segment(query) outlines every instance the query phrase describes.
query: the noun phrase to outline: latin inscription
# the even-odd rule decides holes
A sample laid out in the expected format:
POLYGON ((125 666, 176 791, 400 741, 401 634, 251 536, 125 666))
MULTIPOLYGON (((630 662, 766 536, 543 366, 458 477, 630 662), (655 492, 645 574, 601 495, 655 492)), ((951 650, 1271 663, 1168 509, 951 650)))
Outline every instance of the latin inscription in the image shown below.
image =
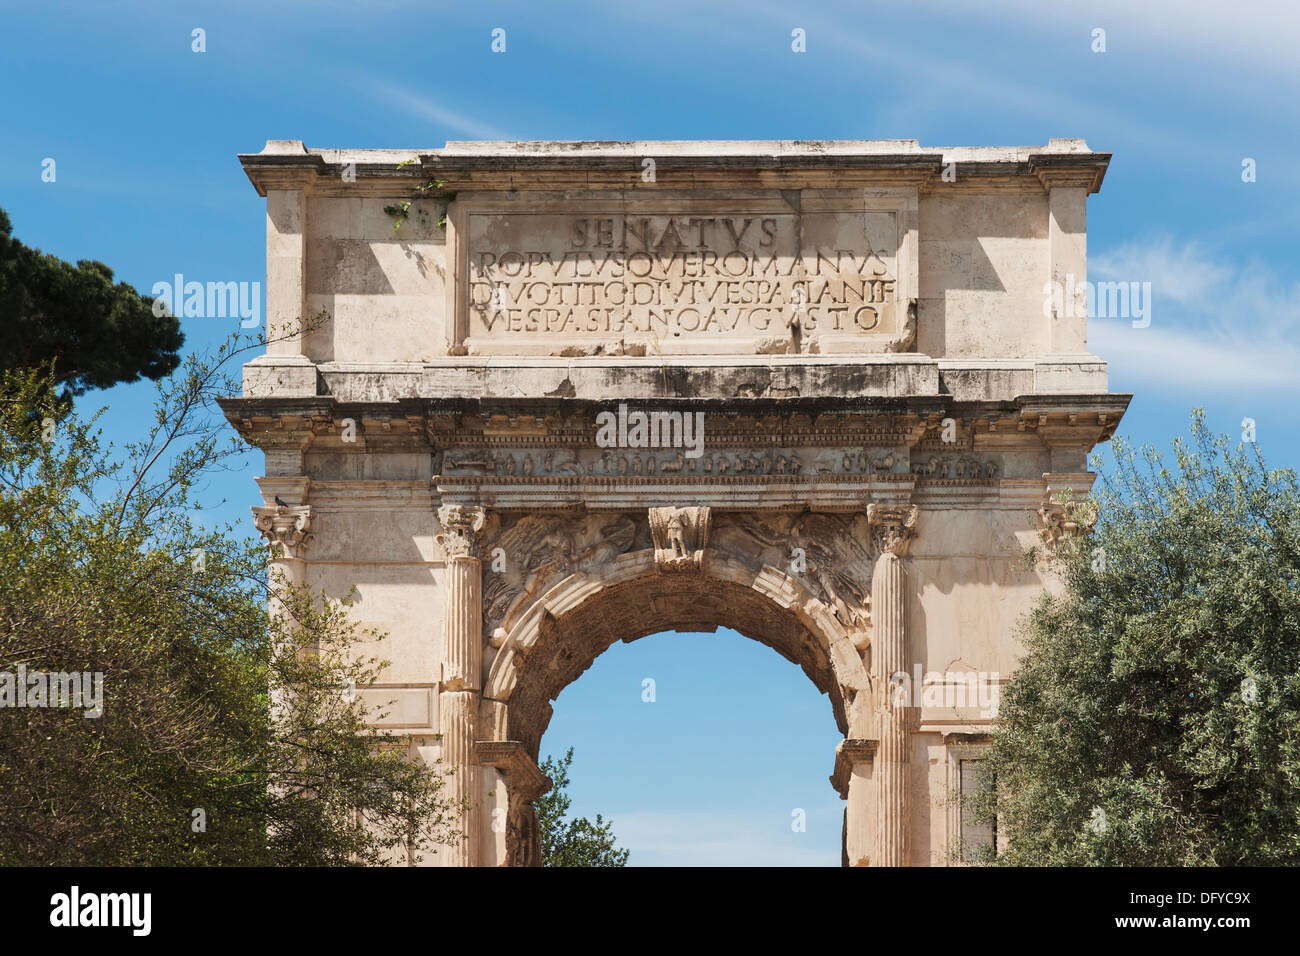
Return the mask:
POLYGON ((894 333, 897 296, 897 228, 893 212, 851 214, 695 216, 635 216, 479 215, 470 217, 468 299, 471 336, 641 337, 708 336, 789 336, 795 328, 800 335, 894 333))

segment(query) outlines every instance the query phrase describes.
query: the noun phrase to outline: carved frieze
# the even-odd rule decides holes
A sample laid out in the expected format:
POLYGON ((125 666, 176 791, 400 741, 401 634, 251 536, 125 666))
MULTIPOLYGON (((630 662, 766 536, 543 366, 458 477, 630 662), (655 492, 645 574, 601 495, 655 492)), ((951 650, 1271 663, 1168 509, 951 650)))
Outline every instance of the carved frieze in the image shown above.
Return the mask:
MULTIPOLYGON (((509 450, 455 449, 447 452, 442 463, 448 477, 467 474, 497 477, 561 477, 584 476, 636 477, 661 475, 670 477, 699 476, 715 477, 784 475, 797 476, 853 475, 864 476, 906 474, 906 454, 900 449, 871 451, 860 445, 820 447, 765 447, 705 449, 698 457, 690 457, 685 451, 669 449, 634 452, 610 449, 570 449, 522 448, 509 450)), ((989 477, 983 464, 969 468, 969 477, 989 477)), ((966 477, 967 466, 944 468, 945 477, 950 469, 954 477, 966 477)))
POLYGON ((527 607, 553 584, 568 575, 598 568, 631 549, 637 535, 637 523, 626 514, 594 514, 577 516, 565 514, 537 513, 523 516, 488 538, 485 544, 483 619, 486 634, 491 635, 511 621, 515 611, 527 607))
POLYGON ((918 455, 914 454, 911 471, 923 480, 995 480, 1000 474, 1000 463, 992 458, 984 460, 970 455, 918 455))

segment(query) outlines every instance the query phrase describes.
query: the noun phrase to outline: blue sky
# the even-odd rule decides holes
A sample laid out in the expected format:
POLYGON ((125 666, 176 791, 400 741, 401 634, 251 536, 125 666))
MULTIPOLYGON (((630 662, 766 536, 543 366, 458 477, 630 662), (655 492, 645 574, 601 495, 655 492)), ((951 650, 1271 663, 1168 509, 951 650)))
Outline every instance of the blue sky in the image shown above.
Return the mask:
MULTIPOLYGON (((265 209, 234 158, 272 139, 302 139, 311 147, 439 147, 448 139, 918 139, 924 146, 1044 144, 1050 137, 1079 137, 1115 155, 1102 190, 1089 205, 1090 277, 1152 282, 1152 322, 1141 330, 1120 319, 1090 322, 1090 348, 1110 362, 1112 390, 1137 394, 1120 433, 1165 447, 1199 405, 1215 430, 1237 434, 1250 416, 1270 464, 1300 464, 1293 411, 1300 360, 1296 258, 1300 251, 1299 72, 1293 66, 1300 7, 1239 0, 1230 9, 1201 0, 1054 4, 1033 0, 867 3, 440 3, 388 0, 90 4, 44 0, 39 4, 0 2, 0 80, 8 94, 0 119, 0 199, 23 242, 71 260, 98 258, 143 292, 178 272, 202 281, 263 281, 265 209), (491 30, 506 29, 506 53, 491 53, 491 30), (807 53, 791 53, 790 33, 806 30, 807 53), (194 28, 206 30, 206 53, 190 51, 194 28), (57 181, 41 182, 42 160, 56 160, 57 181), (1246 157, 1256 160, 1257 182, 1241 181, 1246 157), (1092 52, 1095 28, 1106 30, 1106 53, 1092 52)), ((613 648, 559 698, 544 749, 576 748, 573 790, 577 812, 611 817, 634 862, 838 864, 841 804, 827 784, 837 734, 829 706, 798 669, 763 646, 721 631, 718 635, 662 635, 613 648), (807 833, 790 830, 793 809, 807 810, 807 833), (656 679, 656 702, 641 700, 643 678, 656 679)), ((124 442, 150 399, 150 385, 132 385, 87 397, 85 408, 107 403, 106 435, 124 442)), ((245 523, 262 463, 251 459, 247 471, 214 482, 208 493, 230 501, 216 513, 245 523)), ((208 348, 233 330, 238 320, 189 319, 187 348, 208 348)))

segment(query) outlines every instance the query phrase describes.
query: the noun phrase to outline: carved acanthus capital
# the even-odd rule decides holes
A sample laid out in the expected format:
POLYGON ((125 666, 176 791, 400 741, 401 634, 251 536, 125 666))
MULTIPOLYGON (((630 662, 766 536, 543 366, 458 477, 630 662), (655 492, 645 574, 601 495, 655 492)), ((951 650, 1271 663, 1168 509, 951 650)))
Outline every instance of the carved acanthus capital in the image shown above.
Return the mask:
POLYGON ((887 505, 874 503, 868 505, 867 514, 872 544, 876 551, 880 554, 890 553, 900 557, 905 555, 911 540, 916 534, 915 528, 919 515, 919 508, 915 505, 887 505))
POLYGON ((267 542, 273 558, 303 558, 308 540, 312 537, 311 528, 312 513, 309 505, 288 506, 284 504, 268 507, 256 507, 252 509, 255 525, 267 542))
POLYGON ((689 507, 653 507, 649 509, 649 523, 655 548, 656 567, 661 571, 699 570, 703 565, 703 559, 711 523, 711 508, 702 506, 689 507))
POLYGON ((1064 540, 1077 535, 1090 533, 1095 525, 1098 517, 1096 509, 1088 503, 1063 501, 1050 496, 1038 510, 1041 537, 1048 547, 1055 548, 1064 540))
POLYGON ((487 520, 486 510, 480 507, 457 505, 444 505, 438 509, 437 515, 442 531, 434 537, 447 559, 459 557, 477 557, 487 520))

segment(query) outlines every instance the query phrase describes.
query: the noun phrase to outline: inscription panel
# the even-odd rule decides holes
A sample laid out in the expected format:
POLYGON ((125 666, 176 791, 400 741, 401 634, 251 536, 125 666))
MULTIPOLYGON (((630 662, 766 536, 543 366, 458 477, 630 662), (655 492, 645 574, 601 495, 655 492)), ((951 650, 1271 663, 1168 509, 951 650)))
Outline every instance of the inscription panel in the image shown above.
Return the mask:
POLYGON ((858 193, 855 201, 797 200, 739 208, 620 209, 596 206, 565 211, 462 209, 456 239, 461 245, 453 350, 473 354, 629 355, 680 354, 781 354, 910 350, 914 336, 914 265, 910 254, 906 203, 898 198, 873 202, 858 193))

